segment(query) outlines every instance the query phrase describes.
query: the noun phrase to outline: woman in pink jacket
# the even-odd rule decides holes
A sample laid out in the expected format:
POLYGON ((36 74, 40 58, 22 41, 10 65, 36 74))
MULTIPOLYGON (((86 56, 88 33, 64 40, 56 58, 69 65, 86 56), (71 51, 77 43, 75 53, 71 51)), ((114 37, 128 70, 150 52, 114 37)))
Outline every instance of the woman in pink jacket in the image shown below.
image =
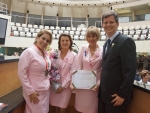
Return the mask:
POLYGON ((34 43, 32 46, 27 49, 21 54, 18 66, 18 75, 20 80, 22 84, 23 90, 23 96, 26 102, 25 113, 48 113, 49 111, 49 87, 50 87, 48 71, 50 70, 51 64, 51 63, 47 55, 46 54, 45 50, 48 45, 51 44, 52 40, 52 34, 49 32, 45 30, 43 30, 38 33, 34 43))
POLYGON ((97 113, 98 111, 98 97, 97 99, 99 84, 100 86, 100 78, 101 66, 100 66, 102 58, 102 47, 100 47, 97 43, 97 42, 100 38, 100 32, 97 27, 92 26, 88 28, 86 32, 86 39, 88 43, 89 44, 82 45, 80 49, 79 50, 77 58, 77 69, 80 70, 87 70, 96 71, 97 73, 97 81, 96 85, 92 90, 90 89, 79 89, 75 90, 76 94, 75 101, 75 109, 80 112, 85 113, 97 113))
POLYGON ((58 89, 57 92, 54 92, 51 87, 50 94, 50 104, 53 106, 55 106, 55 113, 66 113, 66 109, 69 103, 72 92, 70 88, 70 84, 71 80, 72 72, 75 68, 75 65, 76 53, 72 51, 72 46, 73 42, 71 36, 67 34, 61 34, 59 38, 58 45, 59 52, 58 53, 58 59, 57 61, 59 69, 60 77, 59 83, 61 83, 61 85, 58 89))

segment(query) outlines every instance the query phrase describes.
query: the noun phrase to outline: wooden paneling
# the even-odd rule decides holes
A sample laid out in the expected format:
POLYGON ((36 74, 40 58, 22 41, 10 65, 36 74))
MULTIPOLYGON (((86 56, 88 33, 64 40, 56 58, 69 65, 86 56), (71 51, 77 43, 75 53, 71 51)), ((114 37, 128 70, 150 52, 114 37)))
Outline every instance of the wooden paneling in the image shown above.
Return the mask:
POLYGON ((25 107, 25 102, 15 110, 11 113, 24 113, 25 107))
POLYGON ((138 89, 135 89, 134 87, 133 92, 133 99, 130 105, 127 113, 150 113, 150 106, 149 108, 150 102, 150 94, 142 91, 138 89))
POLYGON ((18 77, 17 72, 18 66, 18 62, 9 62, 11 63, 6 63, 0 64, 0 96, 2 96, 14 90, 15 89, 19 88, 21 85, 21 84, 18 77))

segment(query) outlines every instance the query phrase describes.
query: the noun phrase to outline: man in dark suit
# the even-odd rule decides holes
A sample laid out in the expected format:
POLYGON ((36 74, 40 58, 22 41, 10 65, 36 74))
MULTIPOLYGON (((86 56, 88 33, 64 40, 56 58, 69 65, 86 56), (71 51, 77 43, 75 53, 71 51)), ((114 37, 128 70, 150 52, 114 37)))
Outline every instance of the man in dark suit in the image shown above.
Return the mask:
POLYGON ((136 47, 134 42, 131 38, 124 35, 123 35, 117 31, 118 25, 119 27, 118 19, 118 15, 114 12, 108 12, 102 16, 102 25, 107 35, 108 39, 104 45, 103 52, 102 67, 100 88, 98 96, 99 98, 99 113, 126 113, 127 109, 127 105, 130 103, 132 96, 132 88, 134 79, 136 72, 136 47))

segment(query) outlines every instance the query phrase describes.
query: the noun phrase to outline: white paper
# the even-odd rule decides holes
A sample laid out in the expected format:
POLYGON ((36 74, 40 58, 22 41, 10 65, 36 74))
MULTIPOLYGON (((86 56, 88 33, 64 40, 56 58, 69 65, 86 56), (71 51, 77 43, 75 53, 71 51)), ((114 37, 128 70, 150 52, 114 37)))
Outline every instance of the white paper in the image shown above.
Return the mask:
POLYGON ((96 75, 94 74, 95 72, 83 70, 79 70, 73 74, 72 77, 72 82, 73 86, 77 89, 90 89, 94 86, 96 85, 96 75))

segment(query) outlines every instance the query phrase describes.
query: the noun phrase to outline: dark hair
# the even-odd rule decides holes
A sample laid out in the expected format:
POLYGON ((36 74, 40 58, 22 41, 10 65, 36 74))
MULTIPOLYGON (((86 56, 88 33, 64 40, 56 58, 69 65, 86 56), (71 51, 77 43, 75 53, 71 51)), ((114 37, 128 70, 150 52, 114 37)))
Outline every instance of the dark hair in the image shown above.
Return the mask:
MULTIPOLYGON (((41 37, 43 34, 48 34, 50 37, 50 43, 49 44, 53 43, 52 42, 52 33, 48 32, 50 31, 44 30, 40 30, 42 31, 39 31, 36 37, 37 38, 41 37)), ((34 44, 36 44, 36 40, 35 38, 34 44)))
POLYGON ((62 33, 59 37, 58 45, 58 49, 61 50, 61 46, 60 41, 61 43, 61 37, 63 36, 67 36, 69 38, 70 44, 69 49, 72 50, 73 40, 72 42, 72 37, 68 34, 62 33))
POLYGON ((116 13, 112 11, 110 12, 106 12, 108 13, 103 14, 102 19, 102 24, 105 17, 106 18, 107 18, 111 16, 114 16, 116 23, 118 23, 118 17, 117 13, 116 13))

